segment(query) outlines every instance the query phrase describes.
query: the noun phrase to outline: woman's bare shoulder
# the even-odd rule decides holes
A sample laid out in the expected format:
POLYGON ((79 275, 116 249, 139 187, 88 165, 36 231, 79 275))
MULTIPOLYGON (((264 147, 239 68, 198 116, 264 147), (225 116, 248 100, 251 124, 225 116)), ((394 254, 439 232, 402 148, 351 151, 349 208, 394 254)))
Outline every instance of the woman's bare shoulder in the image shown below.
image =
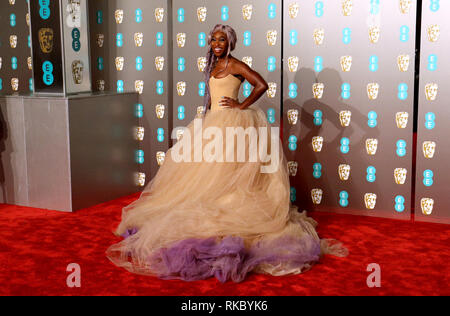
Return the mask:
POLYGON ((234 57, 231 57, 230 61, 230 65, 234 71, 241 73, 242 71, 246 71, 249 68, 247 64, 234 57))

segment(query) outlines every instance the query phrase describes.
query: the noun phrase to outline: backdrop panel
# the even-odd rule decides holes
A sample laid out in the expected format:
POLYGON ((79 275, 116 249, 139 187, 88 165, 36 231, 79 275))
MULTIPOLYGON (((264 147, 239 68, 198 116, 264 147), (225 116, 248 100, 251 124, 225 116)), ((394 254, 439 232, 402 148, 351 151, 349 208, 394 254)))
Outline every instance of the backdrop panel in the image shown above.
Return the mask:
POLYGON ((297 1, 289 0, 284 2, 284 74, 283 78, 284 102, 284 139, 291 170, 291 199, 302 208, 363 215, 406 219, 410 217, 412 178, 412 149, 414 82, 414 70, 416 7, 414 2, 400 1, 297 1))

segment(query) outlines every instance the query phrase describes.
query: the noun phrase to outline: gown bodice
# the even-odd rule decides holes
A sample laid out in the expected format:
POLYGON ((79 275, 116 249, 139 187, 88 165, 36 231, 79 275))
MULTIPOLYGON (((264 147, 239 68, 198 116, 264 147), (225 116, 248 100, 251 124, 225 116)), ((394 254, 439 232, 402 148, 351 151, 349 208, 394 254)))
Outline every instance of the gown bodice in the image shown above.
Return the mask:
POLYGON ((221 78, 216 78, 211 76, 209 83, 211 98, 211 111, 223 110, 230 107, 218 105, 220 101, 223 96, 232 98, 238 101, 238 97, 241 81, 233 75, 230 74, 225 77, 221 78))

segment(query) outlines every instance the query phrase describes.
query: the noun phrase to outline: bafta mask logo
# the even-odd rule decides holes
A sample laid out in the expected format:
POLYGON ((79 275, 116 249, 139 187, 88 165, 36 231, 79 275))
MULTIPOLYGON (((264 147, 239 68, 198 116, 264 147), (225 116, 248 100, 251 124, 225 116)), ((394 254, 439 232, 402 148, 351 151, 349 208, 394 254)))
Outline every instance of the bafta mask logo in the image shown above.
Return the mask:
POLYGON ((144 81, 142 80, 136 80, 135 83, 135 91, 139 93, 140 94, 142 94, 144 89, 144 81))
POLYGON ((314 29, 313 34, 314 41, 316 45, 322 45, 324 41, 324 29, 322 28, 316 28, 318 29, 314 29))
POLYGON ((158 23, 162 23, 164 19, 164 8, 156 8, 154 14, 155 12, 155 18, 158 23))
POLYGON ((314 98, 317 99, 321 99, 323 97, 324 89, 324 84, 322 83, 314 83, 312 89, 314 98))
POLYGON ((438 84, 434 83, 428 83, 427 85, 426 83, 425 89, 426 99, 429 101, 435 101, 437 97, 438 91, 438 84))
POLYGON ((423 142, 423 151, 424 157, 428 159, 432 159, 434 156, 436 149, 436 143, 432 141, 427 141, 423 142))
POLYGON ((162 71, 164 67, 164 63, 165 61, 164 57, 160 56, 156 56, 158 57, 155 57, 155 66, 157 71, 162 71))
POLYGON ((366 148, 367 154, 372 156, 376 154, 378 146, 378 139, 367 139, 366 142, 366 148))
POLYGON ((323 195, 323 190, 319 189, 316 188, 311 191, 312 202, 316 205, 322 204, 321 203, 323 195))
POLYGON ((178 96, 184 96, 186 91, 186 82, 182 81, 176 83, 178 84, 176 85, 177 89, 178 96))
POLYGON ((242 10, 244 20, 248 21, 251 20, 252 17, 253 7, 251 4, 245 4, 247 5, 243 5, 242 10))
POLYGON ((401 129, 405 129, 407 127, 409 115, 408 112, 399 112, 397 113, 396 114, 396 121, 397 127, 401 129))
POLYGON ((11 48, 15 48, 17 47, 18 39, 16 35, 10 35, 10 39, 9 37, 10 42, 10 46, 11 48))
POLYGON ((250 56, 247 56, 243 57, 242 61, 246 64, 251 68, 252 66, 253 58, 250 56))
POLYGON ((397 61, 398 67, 401 72, 407 72, 409 68, 410 62, 410 56, 405 54, 403 54, 398 56, 397 61))
POLYGON ((26 20, 27 26, 30 26, 30 15, 28 12, 26 15, 26 20))
POLYGON ((124 57, 116 57, 115 60, 116 70, 118 71, 122 71, 124 66, 124 57))
POLYGON ((422 198, 421 201, 421 205, 422 213, 427 216, 432 214, 434 205, 434 200, 430 198, 422 198))
POLYGON ((408 14, 410 11, 412 4, 412 0, 399 0, 400 8, 401 13, 404 14, 408 14))
POLYGON ((379 84, 377 83, 369 83, 367 86, 367 91, 368 97, 370 100, 374 100, 377 99, 379 92, 379 84))
POLYGON ((352 13, 353 5, 353 1, 351 0, 343 0, 342 3, 342 7, 343 15, 346 16, 350 16, 352 13))
POLYGON ((19 79, 17 78, 12 78, 11 81, 11 86, 13 91, 18 91, 19 87, 19 79))
POLYGON ((352 112, 347 110, 343 111, 340 111, 339 116, 340 122, 342 127, 347 127, 349 126, 351 122, 352 112))
POLYGON ((139 32, 138 32, 134 34, 134 39, 136 48, 137 47, 142 47, 143 43, 143 33, 139 32))
POLYGON ((290 72, 296 72, 298 71, 299 61, 299 57, 297 56, 292 56, 288 58, 288 68, 290 72))
POLYGON ((11 5, 15 5, 15 0, 9 0, 9 4, 11 5))
POLYGON ((274 46, 276 45, 277 37, 277 31, 275 30, 268 30, 266 36, 268 45, 270 46, 274 46))
POLYGON ((44 53, 51 53, 53 49, 53 44, 54 34, 53 29, 49 28, 40 28, 38 32, 39 41, 41 50, 44 53))
MULTIPOLYGON (((72 28, 77 27, 77 28, 81 27, 81 7, 80 0, 69 0, 69 1, 66 7, 66 11, 68 15, 66 19, 66 23, 69 28, 72 28)), ((123 16, 123 12, 122 10, 122 14, 123 16)))
POLYGON ((97 34, 96 38, 96 42, 99 48, 102 48, 104 44, 104 34, 97 34))
POLYGON ((116 24, 122 24, 124 15, 124 13, 122 9, 119 9, 115 10, 115 16, 116 24))
POLYGON ((341 68, 343 72, 349 72, 351 70, 352 62, 352 56, 342 56, 340 59, 341 68))
POLYGON ((142 187, 145 186, 145 173, 143 173, 139 172, 138 174, 137 172, 137 177, 136 181, 137 185, 142 187))
POLYGON ((181 129, 177 129, 176 132, 176 137, 177 141, 180 141, 183 135, 184 131, 184 129, 180 128, 181 129))
POLYGON ((178 33, 176 37, 177 41, 177 44, 179 48, 183 48, 185 46, 186 38, 186 34, 184 33, 178 33))
POLYGON ((197 109, 197 117, 199 117, 203 115, 204 113, 204 106, 198 106, 197 109))
POLYGON ((144 127, 136 127, 135 134, 135 138, 136 140, 143 141, 145 133, 145 131, 144 127))
POLYGON ((105 80, 99 79, 101 80, 97 80, 97 87, 98 91, 104 91, 105 89, 105 80))
POLYGON ((298 110, 294 109, 289 109, 287 113, 288 121, 290 125, 296 125, 298 121, 298 110))
POLYGON ((374 44, 378 43, 380 36, 380 27, 378 26, 373 26, 369 28, 369 36, 370 42, 374 44))
POLYGON ((366 193, 364 197, 365 205, 368 210, 372 210, 376 208, 377 195, 373 193, 366 193))
POLYGON ((324 140, 323 137, 319 136, 316 136, 312 138, 312 147, 314 152, 320 152, 322 151, 323 143, 324 140))
POLYGON ((0 57, 0 71, 2 68, 2 57, 0 57))
MULTIPOLYGON (((32 70, 32 59, 31 57, 27 57, 27 65, 29 70, 32 70)), ((1 68, 1 60, 0 62, 0 70, 1 68)))
POLYGON ((401 185, 405 184, 406 180, 407 173, 407 169, 403 168, 396 168, 394 171, 394 177, 396 184, 400 184, 401 185))
POLYGON ((292 3, 289 5, 288 12, 291 19, 295 19, 298 15, 299 11, 299 7, 298 3, 294 2, 296 3, 292 3))
POLYGON ((159 104, 155 107, 157 117, 158 119, 162 119, 164 118, 165 110, 165 105, 159 104))
POLYGON ((338 172, 339 174, 340 180, 345 181, 349 180, 351 168, 350 165, 344 164, 340 164, 338 168, 338 172))
POLYGON ((431 42, 437 42, 439 38, 440 34, 440 27, 436 24, 429 26, 427 29, 428 40, 431 42))
POLYGON ((205 22, 207 17, 207 8, 205 7, 200 7, 198 8, 197 9, 197 13, 198 21, 201 22, 205 22))
POLYGON ((197 64, 199 72, 202 72, 203 73, 207 65, 207 61, 205 57, 200 57, 198 58, 197 59, 197 64))
POLYGON ((267 96, 270 98, 275 98, 277 90, 277 84, 273 82, 269 82, 268 85, 269 87, 267 91, 267 96))
POLYGON ((73 80, 75 84, 82 84, 83 80, 83 73, 84 65, 82 61, 78 60, 74 60, 72 63, 72 70, 73 80))
POLYGON ((159 151, 156 153, 156 157, 157 161, 159 167, 160 166, 164 163, 165 157, 165 153, 163 151, 159 151))
POLYGON ((288 167, 289 175, 293 177, 295 177, 297 173, 298 167, 298 163, 294 161, 289 161, 288 163, 288 167))

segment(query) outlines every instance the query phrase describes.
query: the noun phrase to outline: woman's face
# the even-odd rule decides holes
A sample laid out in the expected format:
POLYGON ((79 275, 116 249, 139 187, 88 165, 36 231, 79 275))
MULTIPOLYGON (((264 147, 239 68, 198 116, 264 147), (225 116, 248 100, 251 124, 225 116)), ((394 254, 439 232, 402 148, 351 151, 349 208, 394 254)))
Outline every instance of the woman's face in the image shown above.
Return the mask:
POLYGON ((216 57, 222 57, 227 54, 228 49, 228 45, 229 45, 227 37, 225 33, 221 31, 217 31, 212 35, 211 42, 211 47, 216 57))

